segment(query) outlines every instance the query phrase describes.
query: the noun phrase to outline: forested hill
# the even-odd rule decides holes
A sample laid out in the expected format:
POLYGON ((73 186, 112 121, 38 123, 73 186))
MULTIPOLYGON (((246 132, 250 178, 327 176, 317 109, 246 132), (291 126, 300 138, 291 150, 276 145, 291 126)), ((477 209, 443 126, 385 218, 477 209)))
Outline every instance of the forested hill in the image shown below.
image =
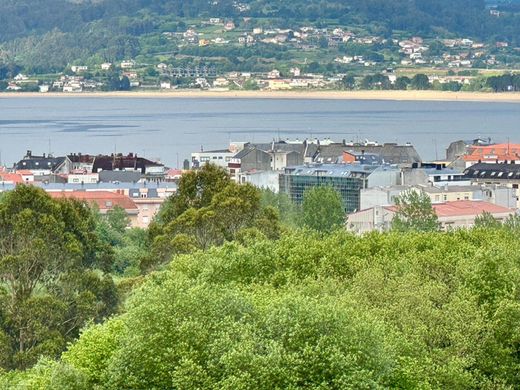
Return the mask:
MULTIPOLYGON (((520 12, 515 11, 513 0, 493 3, 480 0, 240 0, 0 0, 0 65, 14 64, 26 72, 38 74, 62 72, 65 67, 73 64, 90 65, 129 59, 141 55, 141 63, 155 63, 158 55, 174 56, 179 50, 179 46, 167 41, 163 33, 185 32, 188 26, 203 23, 211 18, 220 18, 226 21, 232 20, 240 32, 251 31, 251 27, 260 26, 265 28, 296 29, 305 26, 356 29, 366 34, 388 38, 398 35, 407 36, 419 35, 436 39, 466 37, 489 43, 506 42, 513 48, 520 46, 520 12), (501 11, 500 18, 490 14, 490 6, 501 11)), ((236 63, 236 58, 250 58, 252 54, 242 51, 232 55, 221 49, 218 55, 236 63)), ((262 58, 266 51, 265 44, 253 54, 262 58)), ((285 47, 274 47, 283 51, 285 47)))
MULTIPOLYGON (((111 22, 115 17, 120 21, 125 18, 142 17, 129 25, 123 25, 125 32, 132 34, 140 34, 152 31, 159 16, 169 15, 182 18, 209 17, 266 17, 315 21, 333 19, 345 23, 377 23, 381 29, 396 29, 414 32, 422 32, 443 30, 485 38, 486 34, 494 35, 501 34, 511 35, 514 31, 514 25, 498 23, 490 17, 484 0, 331 0, 244 0, 240 2, 233 0, 210 1, 206 0, 0 0, 0 39, 4 41, 36 33, 42 33, 56 29, 65 32, 78 31, 97 21, 111 22)), ((119 27, 122 23, 117 23, 113 28, 119 27)))

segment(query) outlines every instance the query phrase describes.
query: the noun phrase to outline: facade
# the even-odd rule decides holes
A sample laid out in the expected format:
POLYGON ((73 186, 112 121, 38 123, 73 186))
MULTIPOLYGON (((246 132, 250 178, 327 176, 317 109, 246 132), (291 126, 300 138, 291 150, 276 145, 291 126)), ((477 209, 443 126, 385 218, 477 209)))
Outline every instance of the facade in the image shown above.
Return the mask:
POLYGON ((293 201, 298 204, 302 204, 304 192, 308 189, 318 186, 330 186, 339 192, 342 198, 346 213, 360 209, 360 191, 364 188, 374 185, 395 185, 399 177, 399 170, 390 167, 353 164, 318 164, 316 165, 302 166, 291 168, 286 168, 284 172, 280 174, 280 192, 288 194, 293 201))
MULTIPOLYGON (((433 208, 438 218, 442 230, 461 228, 469 228, 473 226, 475 222, 475 218, 485 212, 489 213, 499 221, 503 221, 510 216, 515 214, 514 210, 487 202, 479 201, 459 200, 461 201, 447 202, 433 205, 433 208)), ((397 210, 397 206, 377 206, 348 215, 346 226, 349 231, 361 234, 373 231, 384 231, 390 229, 392 220, 397 210)))
POLYGON ((125 210, 130 221, 130 225, 133 227, 137 226, 137 219, 139 210, 134 201, 126 195, 107 191, 58 191, 54 192, 49 192, 50 196, 54 198, 71 198, 86 202, 92 205, 96 205, 102 215, 106 214, 115 207, 119 207, 125 210))
POLYGON ((204 151, 196 152, 191 154, 192 166, 195 170, 196 169, 206 164, 211 163, 223 168, 227 168, 229 162, 235 153, 227 149, 220 150, 204 151))
POLYGON ((471 183, 466 176, 463 171, 452 168, 447 168, 442 164, 413 164, 411 168, 409 167, 402 169, 402 184, 407 186, 422 185, 432 185, 436 186, 455 185, 470 185, 471 183))

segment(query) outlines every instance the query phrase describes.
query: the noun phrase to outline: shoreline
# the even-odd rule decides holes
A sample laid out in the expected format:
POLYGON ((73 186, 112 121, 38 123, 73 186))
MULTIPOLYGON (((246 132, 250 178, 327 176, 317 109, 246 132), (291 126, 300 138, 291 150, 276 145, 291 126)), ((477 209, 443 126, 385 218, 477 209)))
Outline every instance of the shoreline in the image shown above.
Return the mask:
POLYGON ((425 91, 311 91, 228 91, 173 90, 171 91, 134 91, 126 92, 122 91, 106 92, 83 92, 79 93, 59 92, 40 93, 36 92, 14 92, 0 93, 0 100, 15 98, 122 98, 171 98, 175 99, 186 98, 255 99, 295 99, 350 100, 374 100, 397 101, 436 101, 487 102, 520 103, 520 92, 501 93, 483 92, 469 92, 425 91))

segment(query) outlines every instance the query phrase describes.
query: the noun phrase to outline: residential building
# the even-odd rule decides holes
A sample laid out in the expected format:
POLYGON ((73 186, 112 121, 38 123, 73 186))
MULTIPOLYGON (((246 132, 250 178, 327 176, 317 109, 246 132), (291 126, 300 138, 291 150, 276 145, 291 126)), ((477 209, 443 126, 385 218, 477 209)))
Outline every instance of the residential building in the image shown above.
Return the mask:
POLYGON ((402 170, 402 184, 407 186, 422 185, 433 185, 437 186, 452 185, 470 185, 471 183, 462 171, 451 168, 447 168, 445 164, 427 163, 415 163, 410 167, 404 167, 402 170))
MULTIPOLYGON (((474 225, 476 217, 483 214, 484 212, 489 213, 495 218, 501 222, 516 212, 512 209, 482 201, 460 200, 458 201, 441 203, 432 205, 440 224, 441 229, 445 230, 451 228, 469 228, 474 225)), ((376 206, 371 208, 359 211, 348 215, 346 225, 348 230, 361 234, 376 230, 383 231, 390 229, 392 221, 397 211, 397 206, 376 206)))
POLYGON ((231 158, 236 154, 228 149, 223 149, 219 150, 215 150, 195 152, 191 154, 192 166, 195 170, 205 164, 211 163, 223 168, 227 168, 228 164, 231 160, 231 158))
POLYGON ((54 198, 71 198, 86 202, 97 207, 102 215, 106 214, 115 207, 119 207, 125 210, 130 221, 130 225, 134 227, 138 225, 137 216, 138 218, 139 209, 135 203, 129 196, 122 194, 106 191, 56 191, 54 192, 49 192, 49 195, 54 198))
POLYGON ((408 165, 421 162, 421 158, 415 149, 411 144, 399 145, 396 143, 389 143, 379 144, 376 142, 365 141, 364 143, 356 142, 346 142, 345 140, 341 143, 320 144, 317 152, 314 158, 314 162, 327 163, 334 163, 343 160, 343 152, 373 154, 379 156, 383 162, 387 164, 408 165))
POLYGON ((28 150, 24 158, 14 165, 15 170, 29 170, 36 176, 56 174, 66 174, 71 171, 72 163, 67 157, 55 157, 51 155, 40 155, 42 156, 33 155, 31 150, 28 150))

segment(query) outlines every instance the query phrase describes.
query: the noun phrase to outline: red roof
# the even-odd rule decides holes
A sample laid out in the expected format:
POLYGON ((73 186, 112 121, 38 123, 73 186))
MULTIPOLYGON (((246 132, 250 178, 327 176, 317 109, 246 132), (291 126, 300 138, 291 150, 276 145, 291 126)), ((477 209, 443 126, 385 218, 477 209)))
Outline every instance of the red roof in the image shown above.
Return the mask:
POLYGON ((465 161, 492 160, 511 160, 520 159, 520 144, 512 144, 504 143, 502 144, 498 144, 487 146, 473 146, 469 148, 468 154, 463 157, 465 161))
POLYGON ((54 198, 72 198, 90 203, 96 203, 101 211, 105 211, 117 206, 121 207, 127 211, 137 211, 138 209, 134 201, 126 195, 114 193, 109 191, 63 191, 59 192, 49 192, 49 195, 54 198))
MULTIPOLYGON (((485 212, 493 214, 500 214, 513 213, 513 210, 505 207, 482 201, 460 200, 462 201, 455 201, 432 205, 438 218, 445 217, 470 216, 478 216, 485 212)), ((397 210, 397 206, 390 206, 385 208, 394 212, 397 210)))
POLYGON ((0 181, 4 182, 23 183, 24 181, 21 175, 20 174, 10 173, 0 173, 0 181))

